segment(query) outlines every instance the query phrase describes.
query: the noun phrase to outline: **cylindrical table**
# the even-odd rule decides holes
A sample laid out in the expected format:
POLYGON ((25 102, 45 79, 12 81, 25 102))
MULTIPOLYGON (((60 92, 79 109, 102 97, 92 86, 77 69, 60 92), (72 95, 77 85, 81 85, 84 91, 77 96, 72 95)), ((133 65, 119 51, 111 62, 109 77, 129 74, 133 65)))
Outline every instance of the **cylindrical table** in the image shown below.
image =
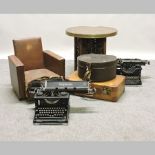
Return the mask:
POLYGON ((75 27, 71 27, 66 30, 66 34, 74 37, 74 70, 78 69, 77 68, 77 58, 79 55, 92 53, 101 54, 106 54, 106 37, 114 36, 117 34, 117 30, 113 28, 109 27, 97 26, 99 27, 83 26, 79 26, 75 27))

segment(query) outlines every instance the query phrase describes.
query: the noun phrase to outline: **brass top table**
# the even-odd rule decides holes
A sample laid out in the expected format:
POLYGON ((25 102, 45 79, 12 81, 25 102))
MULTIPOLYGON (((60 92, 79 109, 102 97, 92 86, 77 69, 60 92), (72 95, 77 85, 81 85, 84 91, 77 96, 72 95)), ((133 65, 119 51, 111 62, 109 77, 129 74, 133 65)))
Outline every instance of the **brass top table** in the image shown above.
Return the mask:
POLYGON ((95 27, 89 26, 78 26, 76 27, 71 27, 67 29, 66 30, 66 34, 74 37, 74 61, 75 59, 74 66, 74 70, 78 69, 77 68, 77 58, 79 55, 91 53, 104 54, 106 54, 106 37, 114 36, 117 34, 117 30, 115 28, 99 26, 95 27))

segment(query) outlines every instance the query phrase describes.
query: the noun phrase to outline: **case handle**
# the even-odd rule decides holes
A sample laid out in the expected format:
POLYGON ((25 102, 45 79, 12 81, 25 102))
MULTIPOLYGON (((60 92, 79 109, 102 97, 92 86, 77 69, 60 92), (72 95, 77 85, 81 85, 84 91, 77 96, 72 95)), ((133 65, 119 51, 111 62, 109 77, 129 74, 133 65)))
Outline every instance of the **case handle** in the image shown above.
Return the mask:
POLYGON ((84 78, 83 79, 87 81, 90 81, 91 75, 91 64, 86 66, 86 71, 84 75, 84 78))

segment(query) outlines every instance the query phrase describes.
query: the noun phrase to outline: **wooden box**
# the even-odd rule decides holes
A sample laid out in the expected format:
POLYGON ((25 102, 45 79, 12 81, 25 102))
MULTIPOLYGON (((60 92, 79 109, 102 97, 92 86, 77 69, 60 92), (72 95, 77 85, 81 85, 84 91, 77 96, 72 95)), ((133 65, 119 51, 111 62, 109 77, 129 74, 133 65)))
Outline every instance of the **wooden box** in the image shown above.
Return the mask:
MULTIPOLYGON (((92 95, 85 94, 79 93, 74 94, 76 95, 86 97, 88 97, 98 99, 106 100, 116 102, 124 92, 125 90, 125 77, 121 75, 117 75, 116 78, 115 78, 112 80, 104 82, 94 82, 90 83, 91 87, 91 88, 95 88, 96 92, 92 95)), ((81 81, 83 80, 79 78, 78 75, 77 71, 74 71, 71 75, 67 77, 67 80, 72 81, 81 81)))

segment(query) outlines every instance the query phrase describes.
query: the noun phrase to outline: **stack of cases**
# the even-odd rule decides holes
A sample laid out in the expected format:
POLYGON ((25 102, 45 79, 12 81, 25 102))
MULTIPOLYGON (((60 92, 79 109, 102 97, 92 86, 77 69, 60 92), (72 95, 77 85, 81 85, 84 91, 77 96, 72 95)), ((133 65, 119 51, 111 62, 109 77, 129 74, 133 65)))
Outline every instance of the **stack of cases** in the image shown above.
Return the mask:
POLYGON ((116 102, 123 93, 125 89, 125 77, 121 75, 116 75, 116 71, 117 59, 116 57, 111 55, 95 54, 83 54, 85 55, 80 55, 77 59, 77 71, 74 71, 67 79, 71 81, 78 81, 85 80, 90 81, 91 88, 95 89, 96 90, 94 94, 89 95, 89 94, 76 93, 75 95, 83 96, 97 99, 101 99, 111 101, 116 102))

